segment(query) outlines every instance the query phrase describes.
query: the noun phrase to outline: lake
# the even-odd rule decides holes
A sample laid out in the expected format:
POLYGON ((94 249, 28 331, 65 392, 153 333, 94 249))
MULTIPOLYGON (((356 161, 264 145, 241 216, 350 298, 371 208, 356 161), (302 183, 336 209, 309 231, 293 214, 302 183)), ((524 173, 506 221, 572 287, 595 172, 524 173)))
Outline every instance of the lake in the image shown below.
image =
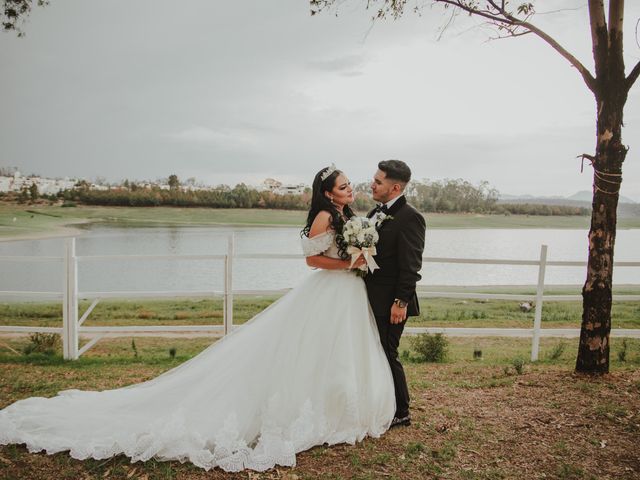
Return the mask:
MULTIPOLYGON (((76 250, 78 255, 225 254, 228 235, 234 234, 236 253, 301 254, 298 228, 217 227, 124 227, 105 224, 87 225, 85 233, 77 237, 76 250)), ((425 256, 436 257, 487 258, 534 260, 539 258, 541 244, 548 244, 548 260, 585 261, 587 254, 587 232, 579 230, 529 229, 428 229, 425 256)), ((223 290, 223 261, 176 261, 86 260, 79 263, 79 291, 186 291, 223 290)), ((531 285, 537 283, 537 267, 498 265, 429 264, 423 270, 422 285, 531 285)), ((234 288, 243 290, 284 288, 292 286, 311 271, 301 257, 293 260, 255 259, 234 259, 234 288)), ((62 264, 0 261, 0 291, 62 291, 62 264)), ((60 238, 0 242, 0 255, 63 256, 64 240, 60 238)), ((616 245, 616 261, 640 261, 640 229, 618 230, 616 245)), ((547 267, 546 284, 583 284, 585 276, 585 267, 547 267)), ((619 267, 614 272, 614 284, 640 284, 640 267, 619 267)))

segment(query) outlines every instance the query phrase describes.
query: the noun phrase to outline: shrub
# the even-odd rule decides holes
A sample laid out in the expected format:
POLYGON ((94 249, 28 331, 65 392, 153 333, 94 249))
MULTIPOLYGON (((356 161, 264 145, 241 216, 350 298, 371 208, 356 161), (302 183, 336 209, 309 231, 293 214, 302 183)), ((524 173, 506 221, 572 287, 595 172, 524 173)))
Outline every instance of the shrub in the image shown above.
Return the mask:
POLYGON ((30 343, 24 347, 23 352, 26 356, 32 353, 42 353, 48 355, 54 355, 60 344, 60 335, 53 333, 50 334, 46 333, 34 333, 29 335, 30 343))
POLYGON ((405 450, 406 456, 410 457, 414 457, 419 455, 419 454, 425 450, 425 445, 421 442, 411 442, 406 445, 405 450))
POLYGON ((555 360, 559 359, 562 355, 566 346, 565 342, 561 342, 557 344, 553 347, 553 348, 549 354, 549 359, 551 360, 555 360))
POLYGON ((426 333, 424 334, 420 334, 410 339, 413 348, 417 355, 416 360, 423 362, 443 362, 446 358, 449 342, 443 335, 439 333, 432 335, 426 333))
POLYGON ((513 359, 511 363, 514 368, 515 372, 519 375, 523 373, 526 362, 522 357, 517 357, 513 359))

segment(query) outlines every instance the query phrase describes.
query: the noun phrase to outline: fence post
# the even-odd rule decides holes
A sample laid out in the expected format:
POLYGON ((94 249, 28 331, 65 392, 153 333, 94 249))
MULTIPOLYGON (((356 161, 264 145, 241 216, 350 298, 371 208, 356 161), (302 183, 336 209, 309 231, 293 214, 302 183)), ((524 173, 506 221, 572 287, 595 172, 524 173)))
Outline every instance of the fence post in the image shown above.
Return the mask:
POLYGON ((539 343, 540 339, 541 321, 543 304, 544 284, 547 256, 547 245, 541 245, 539 267, 537 289, 535 305, 535 313, 531 353, 531 361, 537 361, 539 354, 539 343))
POLYGON ((63 330, 62 337, 64 358, 74 360, 78 358, 78 292, 77 269, 77 259, 75 253, 75 238, 69 238, 65 240, 65 282, 63 300, 63 330))
POLYGON ((228 243, 227 254, 225 258, 224 279, 224 295, 223 306, 224 313, 223 317, 224 335, 230 333, 233 327, 233 267, 234 245, 234 236, 232 232, 228 238, 228 243))

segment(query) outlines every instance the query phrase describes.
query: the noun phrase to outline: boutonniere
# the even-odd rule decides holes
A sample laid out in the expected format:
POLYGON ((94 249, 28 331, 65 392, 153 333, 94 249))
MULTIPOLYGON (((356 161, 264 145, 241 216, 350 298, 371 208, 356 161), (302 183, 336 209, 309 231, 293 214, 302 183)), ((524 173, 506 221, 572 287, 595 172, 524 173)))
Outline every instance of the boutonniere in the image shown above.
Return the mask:
POLYGON ((384 222, 393 220, 393 216, 386 214, 383 212, 376 212, 371 218, 374 224, 376 229, 380 228, 384 222))

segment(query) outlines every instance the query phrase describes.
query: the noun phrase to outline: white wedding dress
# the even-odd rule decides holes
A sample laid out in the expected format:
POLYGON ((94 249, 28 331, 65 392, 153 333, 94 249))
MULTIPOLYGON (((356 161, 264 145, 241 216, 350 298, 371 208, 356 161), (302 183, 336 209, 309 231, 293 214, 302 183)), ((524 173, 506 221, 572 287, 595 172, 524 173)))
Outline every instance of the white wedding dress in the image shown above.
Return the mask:
MULTIPOLYGON (((367 299, 364 282, 352 272, 319 270, 312 273, 296 287, 247 323, 185 363, 149 381, 120 389, 101 391, 66 390, 51 398, 34 397, 18 401, 0 411, 0 444, 25 444, 31 452, 44 450, 49 454, 69 450, 72 457, 101 459, 122 453, 137 461, 152 459, 189 461, 205 469, 219 467, 227 471, 250 469, 262 471, 278 465, 294 466, 296 453, 320 444, 353 443, 368 435, 376 437, 387 430, 396 410, 392 377, 367 299)), ((303 238, 303 250, 307 256, 320 253, 337 258, 334 234, 328 233, 311 239, 303 238)))

